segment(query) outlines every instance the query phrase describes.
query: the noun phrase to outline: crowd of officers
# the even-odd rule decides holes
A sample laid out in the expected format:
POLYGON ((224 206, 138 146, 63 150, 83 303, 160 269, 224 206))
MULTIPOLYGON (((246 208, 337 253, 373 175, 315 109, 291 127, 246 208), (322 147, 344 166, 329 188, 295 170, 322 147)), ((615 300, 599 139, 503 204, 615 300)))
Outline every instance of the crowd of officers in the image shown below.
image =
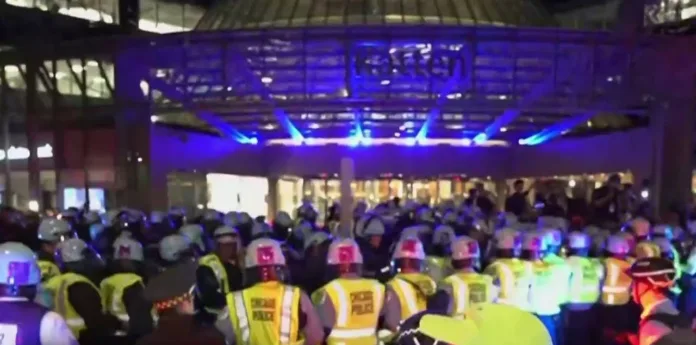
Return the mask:
MULTIPOLYGON (((388 343, 421 344, 404 325, 426 312, 461 321, 493 304, 509 306, 510 313, 522 311, 539 321, 518 331, 519 343, 532 338, 535 345, 653 344, 676 327, 662 315, 692 316, 696 310, 696 250, 691 249, 690 232, 636 218, 620 229, 575 228, 562 218, 541 217, 534 223, 523 223, 510 213, 488 220, 475 208, 445 204, 435 208, 410 202, 402 206, 390 201, 370 210, 363 204, 356 205, 352 239, 339 237, 332 219, 324 227, 317 226, 317 211, 309 204, 302 204, 294 218, 282 211, 270 222, 241 213, 206 210, 190 219, 178 208, 145 216, 142 212, 126 209, 99 214, 71 209, 54 218, 43 219, 35 230, 37 241, 32 243, 6 242, 0 245, 0 339, 21 339, 9 343, 26 345, 91 344, 274 344, 339 345, 388 343)), ((483 343, 499 343, 507 334, 489 334, 483 343)), ((459 327, 441 329, 447 339, 463 332, 459 327)))

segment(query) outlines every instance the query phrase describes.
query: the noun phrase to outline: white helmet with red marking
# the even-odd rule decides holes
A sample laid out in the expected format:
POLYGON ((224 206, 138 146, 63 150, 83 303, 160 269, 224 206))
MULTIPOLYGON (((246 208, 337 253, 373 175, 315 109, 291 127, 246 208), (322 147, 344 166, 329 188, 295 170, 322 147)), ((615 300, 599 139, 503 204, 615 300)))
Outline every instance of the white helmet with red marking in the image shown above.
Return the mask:
POLYGON ((279 242, 275 240, 267 238, 260 238, 251 242, 247 248, 245 259, 245 268, 250 268, 268 266, 282 266, 286 265, 286 260, 284 256, 279 242))
POLYGON ((522 250, 530 251, 535 252, 542 252, 546 251, 547 247, 547 242, 543 233, 534 231, 532 232, 525 233, 523 238, 522 245, 522 250))
POLYGON ((353 239, 347 238, 343 238, 339 239, 335 239, 330 245, 328 250, 327 261, 329 265, 340 265, 363 264, 363 258, 359 246, 353 239))
POLYGON ((617 235, 612 235, 608 238, 606 250, 610 253, 620 255, 627 255, 631 250, 629 241, 623 236, 617 235))
POLYGON ((452 260, 461 260, 479 258, 481 254, 478 242, 470 237, 464 236, 460 236, 453 241, 451 245, 452 260))
POLYGON ((393 255, 393 259, 406 259, 425 260, 425 255, 424 248, 422 242, 416 237, 408 237, 402 239, 398 242, 395 250, 393 255))

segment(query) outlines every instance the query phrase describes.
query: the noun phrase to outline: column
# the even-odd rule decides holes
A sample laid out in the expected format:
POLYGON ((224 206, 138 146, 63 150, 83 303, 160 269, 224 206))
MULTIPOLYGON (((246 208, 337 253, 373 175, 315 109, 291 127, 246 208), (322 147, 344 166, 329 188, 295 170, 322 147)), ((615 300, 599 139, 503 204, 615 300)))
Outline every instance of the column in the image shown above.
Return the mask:
POLYGON ((147 71, 141 64, 137 53, 130 51, 122 51, 115 59, 115 85, 116 101, 120 106, 121 111, 115 117, 117 150, 115 166, 116 176, 116 184, 118 191, 118 206, 128 206, 148 211, 152 210, 154 204, 161 207, 163 195, 166 199, 166 172, 153 170, 151 175, 151 147, 150 143, 151 129, 149 99, 143 92, 140 86, 141 81, 146 79, 147 71), (156 183, 153 189, 153 176, 156 183))
POLYGON ((276 215, 279 210, 279 180, 276 176, 267 178, 268 184, 268 193, 266 201, 268 206, 267 219, 274 219, 276 215))
POLYGON ((55 56, 51 62, 51 85, 50 89, 51 95, 51 113, 53 132, 53 145, 53 167, 55 174, 55 183, 56 209, 60 210, 64 210, 64 190, 65 186, 63 182, 63 171, 66 167, 65 158, 65 127, 60 117, 59 105, 60 99, 60 92, 58 88, 58 81, 56 73, 58 66, 55 56))
MULTIPOLYGON (((28 201, 35 201, 39 203, 39 209, 42 209, 41 198, 40 168, 37 153, 37 141, 38 127, 37 118, 39 109, 37 108, 39 100, 37 87, 38 61, 27 61, 26 66, 26 78, 25 82, 26 86, 25 95, 25 123, 27 143, 27 148, 29 151, 28 163, 29 187, 28 201)), ((27 205, 17 205, 21 208, 27 207, 27 205)))
POLYGON ((341 212, 340 217, 339 234, 344 237, 348 238, 352 237, 353 208, 354 210, 351 184, 354 179, 354 161, 350 158, 342 158, 340 166, 340 189, 341 193, 340 200, 340 208, 341 212))
MULTIPOLYGON (((3 143, 2 144, 4 152, 8 152, 11 142, 9 124, 10 121, 8 100, 10 88, 6 79, 6 73, 3 66, 0 70, 0 119, 2 130, 3 143)), ((8 159, 4 159, 3 162, 4 188, 4 197, 3 204, 14 206, 11 172, 11 161, 8 159)))
POLYGON ((686 42, 670 41, 669 49, 660 50, 654 81, 655 93, 658 98, 655 108, 651 115, 651 132, 653 136, 652 174, 653 186, 651 198, 659 215, 670 208, 675 207, 683 208, 691 197, 691 183, 693 171, 694 145, 694 129, 693 125, 696 121, 696 111, 694 95, 696 94, 696 66, 688 62, 688 57, 694 55, 694 49, 686 42))
POLYGON ((505 202, 507 197, 508 189, 505 179, 496 179, 494 182, 495 188, 496 200, 492 200, 495 204, 498 210, 504 210, 505 206, 505 202))

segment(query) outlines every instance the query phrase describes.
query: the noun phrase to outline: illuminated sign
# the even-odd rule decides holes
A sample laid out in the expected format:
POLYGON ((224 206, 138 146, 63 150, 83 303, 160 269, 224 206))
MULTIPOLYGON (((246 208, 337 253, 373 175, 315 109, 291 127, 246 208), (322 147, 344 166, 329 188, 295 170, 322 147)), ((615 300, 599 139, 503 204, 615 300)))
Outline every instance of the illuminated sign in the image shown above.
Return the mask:
MULTIPOLYGON (((4 160, 6 157, 10 160, 21 160, 28 159, 30 154, 30 150, 24 147, 19 147, 11 146, 6 154, 5 150, 0 150, 0 160, 4 160)), ((50 144, 45 145, 37 148, 37 158, 53 158, 53 150, 50 144)))
MULTIPOLYGON (((385 49, 384 47, 370 46, 358 46, 353 49, 353 75, 361 77, 370 77, 387 78, 399 76, 412 77, 439 78, 445 79, 453 76, 457 62, 464 63, 462 53, 457 50, 443 49, 433 50, 430 44, 419 44, 397 48, 385 49)), ((462 67, 462 71, 467 70, 462 67)))

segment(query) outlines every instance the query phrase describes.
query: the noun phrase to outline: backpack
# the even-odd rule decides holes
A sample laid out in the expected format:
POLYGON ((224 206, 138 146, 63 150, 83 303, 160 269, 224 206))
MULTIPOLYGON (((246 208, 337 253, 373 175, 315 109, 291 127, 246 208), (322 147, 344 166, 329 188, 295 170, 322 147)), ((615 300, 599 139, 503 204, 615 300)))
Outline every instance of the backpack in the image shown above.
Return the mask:
POLYGON ((650 321, 654 321, 661 322, 673 330, 656 341, 653 345, 691 345, 696 344, 696 334, 692 328, 692 324, 693 318, 690 317, 684 314, 675 314, 659 313, 650 315, 640 322, 643 323, 650 321))

